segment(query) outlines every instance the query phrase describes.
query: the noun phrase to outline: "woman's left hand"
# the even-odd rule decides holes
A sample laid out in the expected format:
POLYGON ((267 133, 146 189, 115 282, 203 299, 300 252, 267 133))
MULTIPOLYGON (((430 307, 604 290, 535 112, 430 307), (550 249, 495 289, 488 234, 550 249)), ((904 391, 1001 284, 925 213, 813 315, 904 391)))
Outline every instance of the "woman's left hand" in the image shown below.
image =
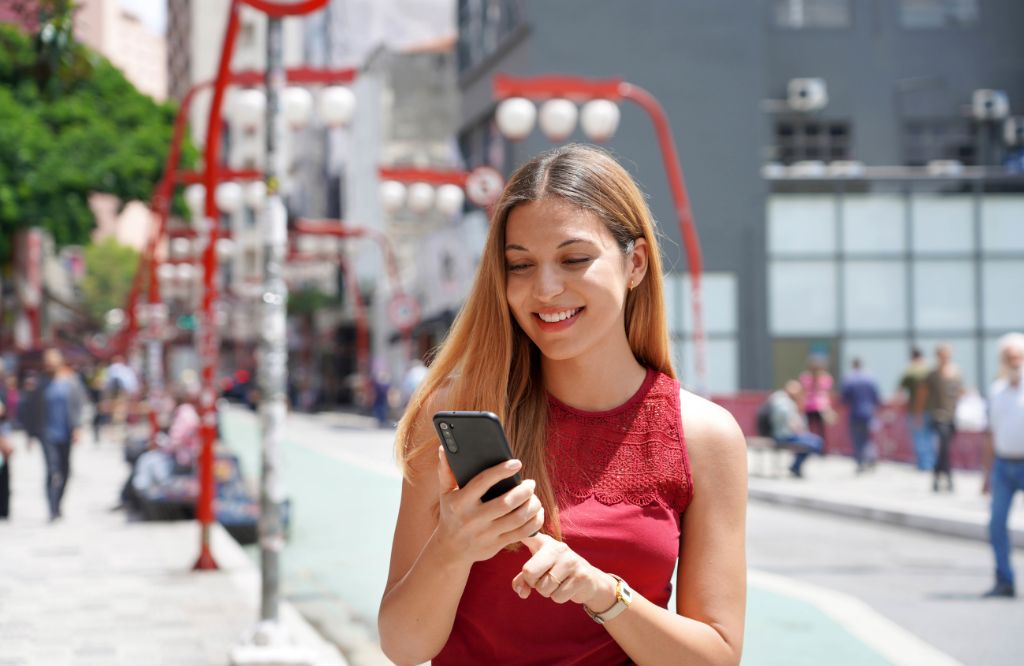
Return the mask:
POLYGON ((602 611, 615 603, 615 579, 593 566, 563 543, 545 534, 538 534, 521 540, 531 551, 532 555, 512 581, 513 589, 524 600, 534 591, 559 604, 569 601, 585 605, 592 610, 602 611))

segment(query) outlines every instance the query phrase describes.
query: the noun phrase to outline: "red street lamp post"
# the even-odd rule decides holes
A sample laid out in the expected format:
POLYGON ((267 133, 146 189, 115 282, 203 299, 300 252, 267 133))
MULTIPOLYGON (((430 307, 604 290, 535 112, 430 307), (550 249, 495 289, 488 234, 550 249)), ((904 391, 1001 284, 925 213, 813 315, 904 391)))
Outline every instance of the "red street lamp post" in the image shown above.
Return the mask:
POLYGON ((593 80, 571 76, 548 76, 524 78, 499 75, 494 78, 493 96, 507 107, 498 109, 499 130, 507 117, 511 138, 523 138, 532 128, 536 112, 529 100, 547 101, 541 112, 541 123, 552 138, 565 138, 571 133, 576 120, 576 108, 572 102, 587 102, 583 110, 584 130, 593 135, 596 140, 605 140, 613 133, 618 122, 618 110, 613 103, 623 100, 631 101, 648 113, 654 125, 671 191, 681 238, 686 254, 691 283, 691 295, 696 388, 701 393, 706 393, 706 353, 701 294, 702 258, 698 236, 674 140, 666 113, 652 94, 640 87, 619 79, 593 80))

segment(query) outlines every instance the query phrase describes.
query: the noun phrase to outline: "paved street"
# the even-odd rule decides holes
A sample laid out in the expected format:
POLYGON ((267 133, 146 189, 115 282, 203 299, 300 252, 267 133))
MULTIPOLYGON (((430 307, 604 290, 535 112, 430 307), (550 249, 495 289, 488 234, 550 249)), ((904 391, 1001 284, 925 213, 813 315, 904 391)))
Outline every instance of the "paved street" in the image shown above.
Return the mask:
MULTIPOLYGON (((1018 664, 1019 643, 1012 629, 1024 623, 1024 603, 1018 601, 981 601, 977 597, 991 582, 991 556, 986 543, 754 501, 749 514, 750 595, 744 664, 760 665, 844 664, 987 664, 1018 664)), ((375 429, 367 418, 334 414, 313 415, 291 414, 287 431, 286 477, 295 508, 295 522, 285 562, 285 592, 296 605, 337 642, 351 641, 352 626, 341 630, 349 635, 333 635, 332 619, 356 616, 356 641, 373 638, 376 610, 385 580, 400 480, 391 458, 392 431, 375 429)), ((226 414, 225 433, 252 476, 258 469, 258 418, 233 406, 226 414)), ((863 482, 867 494, 876 495, 884 489, 884 478, 901 479, 899 469, 863 482)), ((823 461, 816 461, 818 475, 836 477, 830 488, 851 473, 823 461)), ((774 487, 808 494, 815 485, 780 479, 767 481, 774 487)), ((979 501, 965 496, 958 501, 980 506, 979 501)), ((906 490, 926 498, 931 492, 906 490)), ((1018 568, 1024 568, 1018 549, 1018 568)))

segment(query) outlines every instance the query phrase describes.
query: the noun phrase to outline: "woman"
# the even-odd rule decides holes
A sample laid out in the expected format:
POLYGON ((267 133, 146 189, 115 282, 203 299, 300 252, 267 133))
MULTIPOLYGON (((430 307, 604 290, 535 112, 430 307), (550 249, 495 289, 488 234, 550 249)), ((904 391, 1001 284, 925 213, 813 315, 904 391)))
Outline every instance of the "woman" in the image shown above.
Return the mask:
POLYGON ((491 229, 470 296, 399 426, 396 451, 406 473, 379 625, 383 650, 396 663, 596 664, 739 663, 745 603, 745 546, 746 456, 743 436, 728 412, 680 388, 672 370, 655 229, 643 196, 624 169, 599 149, 572 145, 540 155, 514 173, 495 209, 491 229), (437 410, 491 410, 499 415, 518 459, 486 470, 458 489, 432 428, 431 417, 437 410), (497 499, 484 503, 478 500, 495 481, 521 471, 526 481, 497 499), (677 556, 680 561, 675 609, 667 609, 677 556))
POLYGON ((824 445, 822 453, 826 453, 828 448, 827 427, 835 418, 831 400, 831 392, 835 381, 826 368, 827 362, 827 357, 815 354, 809 357, 807 363, 808 369, 799 375, 799 380, 802 386, 804 395, 804 410, 809 430, 820 437, 824 445))

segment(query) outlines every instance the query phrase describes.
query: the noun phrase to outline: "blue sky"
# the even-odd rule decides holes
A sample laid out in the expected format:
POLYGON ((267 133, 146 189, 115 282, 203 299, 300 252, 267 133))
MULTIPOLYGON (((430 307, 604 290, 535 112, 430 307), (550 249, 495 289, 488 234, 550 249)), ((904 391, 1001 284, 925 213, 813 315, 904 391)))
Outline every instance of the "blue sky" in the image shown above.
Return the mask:
POLYGON ((118 0, 118 3, 121 7, 135 15, 153 32, 157 34, 164 35, 166 30, 166 0, 118 0))

